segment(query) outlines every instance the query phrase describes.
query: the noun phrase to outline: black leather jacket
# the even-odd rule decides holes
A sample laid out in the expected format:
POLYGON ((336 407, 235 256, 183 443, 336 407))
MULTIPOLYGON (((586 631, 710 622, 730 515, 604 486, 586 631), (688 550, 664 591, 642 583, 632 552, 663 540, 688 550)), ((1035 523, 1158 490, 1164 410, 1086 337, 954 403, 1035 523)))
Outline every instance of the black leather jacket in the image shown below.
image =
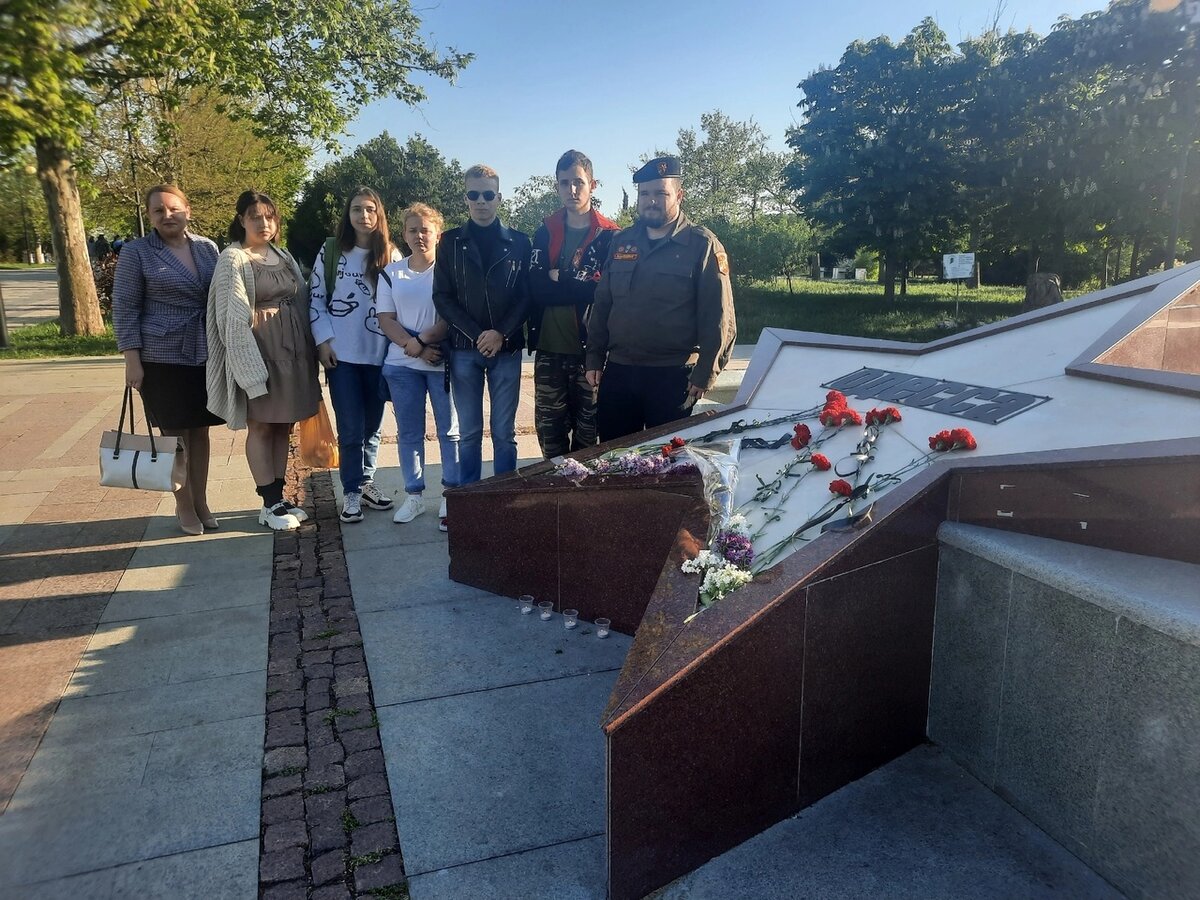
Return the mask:
POLYGON ((479 246, 471 239, 469 229, 465 226, 445 232, 439 242, 434 270, 433 300, 439 315, 449 323, 452 346, 457 349, 473 348, 480 334, 489 329, 498 331, 505 336, 504 349, 511 353, 524 347, 523 325, 528 313, 529 299, 527 268, 531 248, 527 235, 500 224, 496 257, 485 273, 479 246))

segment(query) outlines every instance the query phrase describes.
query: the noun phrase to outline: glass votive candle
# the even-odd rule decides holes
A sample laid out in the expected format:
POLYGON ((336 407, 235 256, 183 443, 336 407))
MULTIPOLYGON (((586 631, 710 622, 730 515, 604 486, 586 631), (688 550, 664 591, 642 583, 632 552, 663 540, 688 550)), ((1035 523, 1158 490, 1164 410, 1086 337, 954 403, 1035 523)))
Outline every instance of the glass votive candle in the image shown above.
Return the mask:
POLYGON ((545 621, 551 619, 553 612, 553 601, 541 601, 538 605, 540 612, 540 618, 545 621))
POLYGON ((519 597, 518 601, 521 614, 526 615, 531 613, 534 607, 534 598, 532 595, 524 594, 519 597))
POLYGON ((565 609, 563 612, 563 620, 564 628, 569 629, 574 629, 578 623, 578 610, 574 609, 565 609))
POLYGON ((604 639, 609 636, 611 624, 611 620, 607 618, 597 618, 594 623, 596 627, 596 635, 598 639, 604 639))

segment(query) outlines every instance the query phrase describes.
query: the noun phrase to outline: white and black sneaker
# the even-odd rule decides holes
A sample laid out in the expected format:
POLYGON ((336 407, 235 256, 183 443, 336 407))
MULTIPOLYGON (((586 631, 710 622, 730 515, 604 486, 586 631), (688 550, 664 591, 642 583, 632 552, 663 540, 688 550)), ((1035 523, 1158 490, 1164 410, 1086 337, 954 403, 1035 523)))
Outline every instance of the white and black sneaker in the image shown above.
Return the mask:
POLYGON ((288 531, 297 529, 300 524, 299 520, 291 514, 285 502, 281 502, 270 508, 264 506, 259 512, 259 524, 268 526, 274 530, 283 530, 288 531))
POLYGON ((380 491, 373 481, 367 481, 362 483, 360 491, 361 495, 361 503, 375 510, 387 510, 393 507, 393 499, 387 496, 380 491))
POLYGON ((347 492, 344 496, 343 507, 339 517, 342 522, 353 523, 363 521, 363 514, 361 508, 362 493, 358 491, 352 492, 347 492))

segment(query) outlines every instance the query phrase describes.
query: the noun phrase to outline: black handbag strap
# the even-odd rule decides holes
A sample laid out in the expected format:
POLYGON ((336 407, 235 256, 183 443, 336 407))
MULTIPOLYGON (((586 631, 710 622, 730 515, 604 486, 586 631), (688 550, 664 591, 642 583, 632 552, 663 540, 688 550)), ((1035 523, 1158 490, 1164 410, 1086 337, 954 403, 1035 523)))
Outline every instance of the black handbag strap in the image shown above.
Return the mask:
MULTIPOLYGON (((114 460, 119 456, 121 440, 124 430, 127 412, 130 424, 129 433, 132 437, 136 433, 136 424, 135 409, 132 397, 133 389, 130 385, 126 385, 123 396, 122 405, 113 454, 114 460)), ((157 460, 157 450, 152 427, 149 423, 149 417, 145 407, 145 402, 143 397, 143 410, 147 425, 147 430, 150 440, 152 462, 157 460)))

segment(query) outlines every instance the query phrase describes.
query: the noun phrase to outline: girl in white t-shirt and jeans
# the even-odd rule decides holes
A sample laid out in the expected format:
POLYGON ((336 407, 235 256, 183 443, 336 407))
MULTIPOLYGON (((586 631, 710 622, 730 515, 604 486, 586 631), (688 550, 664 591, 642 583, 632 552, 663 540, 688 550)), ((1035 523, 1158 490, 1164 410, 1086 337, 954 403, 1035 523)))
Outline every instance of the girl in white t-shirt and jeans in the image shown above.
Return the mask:
MULTIPOLYGON (((440 342, 446 337, 447 324, 438 318, 432 299, 433 271, 437 246, 444 222, 440 212, 420 202, 407 208, 402 214, 403 238, 413 253, 404 260, 388 265, 379 279, 376 295, 379 325, 390 341, 382 372, 389 389, 397 421, 399 456, 407 497, 394 514, 395 523, 408 523, 425 511, 424 487, 426 396, 432 404, 441 452, 443 488, 459 485, 459 423, 445 374, 440 342)), ((439 512, 441 531, 446 531, 446 504, 443 498, 439 512)))

